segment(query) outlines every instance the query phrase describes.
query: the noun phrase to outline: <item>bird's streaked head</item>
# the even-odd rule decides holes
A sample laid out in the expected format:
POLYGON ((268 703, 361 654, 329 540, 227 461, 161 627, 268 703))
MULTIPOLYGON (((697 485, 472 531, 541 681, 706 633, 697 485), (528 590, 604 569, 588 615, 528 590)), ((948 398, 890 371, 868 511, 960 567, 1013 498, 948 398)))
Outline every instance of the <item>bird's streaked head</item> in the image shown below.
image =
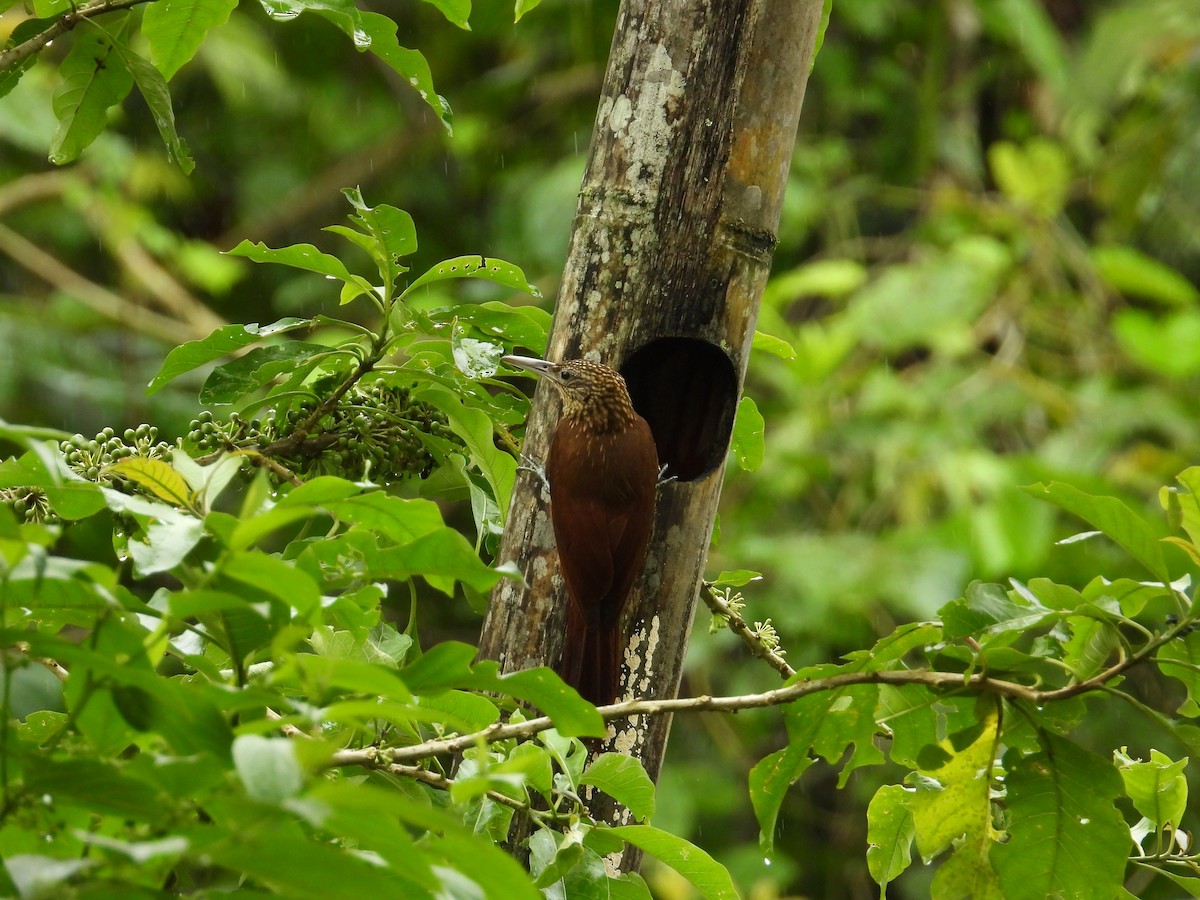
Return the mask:
POLYGON ((636 417, 624 379, 616 370, 604 364, 580 359, 553 362, 530 357, 506 356, 501 360, 512 366, 541 375, 558 389, 563 399, 563 418, 578 418, 592 431, 605 431, 627 427, 636 417))

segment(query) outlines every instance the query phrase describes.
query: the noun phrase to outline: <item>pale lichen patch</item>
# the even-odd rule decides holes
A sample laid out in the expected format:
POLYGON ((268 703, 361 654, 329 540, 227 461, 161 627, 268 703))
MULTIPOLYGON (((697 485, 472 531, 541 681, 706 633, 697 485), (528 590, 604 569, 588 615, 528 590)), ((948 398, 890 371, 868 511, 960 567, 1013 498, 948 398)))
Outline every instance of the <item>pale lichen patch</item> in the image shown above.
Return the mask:
MULTIPOLYGON (((683 95, 687 80, 674 66, 665 45, 657 44, 652 52, 641 91, 633 105, 632 112, 621 139, 630 162, 625 173, 627 181, 635 183, 645 180, 651 183, 656 182, 666 159, 669 140, 675 128, 670 113, 683 95)), ((609 117, 611 122, 621 97, 617 97, 609 117)))
POLYGON ((611 106, 607 113, 607 119, 610 127, 615 135, 620 136, 626 129, 633 115, 633 106, 627 95, 622 93, 611 102, 611 106))

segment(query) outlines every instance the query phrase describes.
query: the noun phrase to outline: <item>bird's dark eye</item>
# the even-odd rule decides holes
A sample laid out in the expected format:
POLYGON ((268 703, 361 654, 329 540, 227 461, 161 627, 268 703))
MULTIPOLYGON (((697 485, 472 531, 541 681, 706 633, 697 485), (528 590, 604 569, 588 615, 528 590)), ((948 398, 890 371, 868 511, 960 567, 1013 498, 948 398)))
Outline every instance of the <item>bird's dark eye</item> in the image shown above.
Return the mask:
POLYGON ((560 379, 564 381, 568 381, 574 378, 574 374, 571 370, 565 370, 560 373, 560 379))

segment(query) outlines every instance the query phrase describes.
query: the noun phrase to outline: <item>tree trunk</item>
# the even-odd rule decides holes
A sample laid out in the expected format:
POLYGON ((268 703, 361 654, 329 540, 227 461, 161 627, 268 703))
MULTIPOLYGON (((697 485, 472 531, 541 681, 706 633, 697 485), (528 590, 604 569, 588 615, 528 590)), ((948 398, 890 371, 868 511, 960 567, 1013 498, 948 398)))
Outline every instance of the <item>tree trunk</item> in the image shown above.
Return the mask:
MULTIPOLYGON (((635 405, 653 427, 661 461, 676 479, 659 488, 654 534, 642 578, 629 599, 625 622, 625 696, 675 697, 717 507, 733 420, 751 345, 759 301, 768 275, 804 90, 811 64, 823 0, 622 0, 547 352, 548 359, 591 358, 616 366, 625 375, 635 405)), ((497 561, 516 561, 528 586, 503 580, 492 595, 480 651, 510 671, 558 661, 566 603, 545 497, 536 478, 526 474, 519 478, 497 561)), ((615 723, 606 748, 638 756, 653 779, 658 779, 670 724, 667 716, 615 723)), ((539 387, 527 427, 524 453, 542 461, 560 408, 549 385, 539 387)), ((621 821, 627 811, 612 809, 598 796, 591 812, 600 820, 621 821)), ((638 861, 627 854, 621 868, 634 868, 638 861)))

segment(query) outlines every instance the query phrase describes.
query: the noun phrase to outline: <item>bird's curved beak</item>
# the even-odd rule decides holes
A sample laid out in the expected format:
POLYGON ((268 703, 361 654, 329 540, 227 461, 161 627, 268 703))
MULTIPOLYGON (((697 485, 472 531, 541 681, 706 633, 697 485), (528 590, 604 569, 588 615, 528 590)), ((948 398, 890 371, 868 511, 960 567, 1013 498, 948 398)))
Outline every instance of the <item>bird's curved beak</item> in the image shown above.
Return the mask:
POLYGON ((547 374, 553 364, 552 362, 537 358, 511 355, 501 357, 501 361, 513 367, 525 370, 540 375, 547 374))

